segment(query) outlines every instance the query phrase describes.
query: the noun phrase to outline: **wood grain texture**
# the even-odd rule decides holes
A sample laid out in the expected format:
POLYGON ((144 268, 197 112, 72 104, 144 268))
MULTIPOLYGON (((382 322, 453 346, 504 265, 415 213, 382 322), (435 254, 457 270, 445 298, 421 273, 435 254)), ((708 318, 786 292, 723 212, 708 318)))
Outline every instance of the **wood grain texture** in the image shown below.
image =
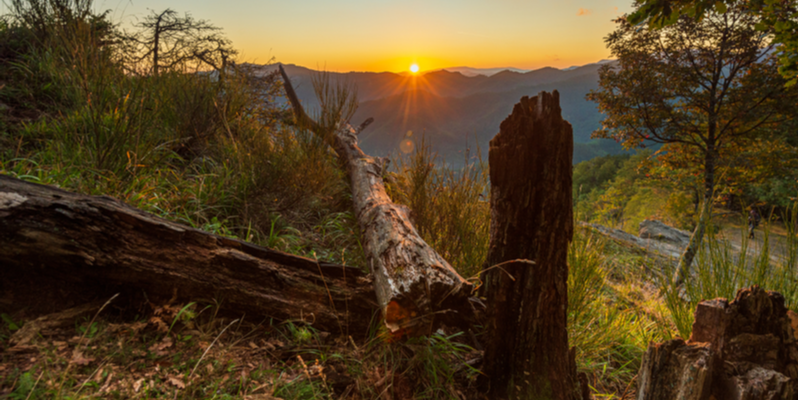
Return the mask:
POLYGON ((0 175, 0 265, 5 278, 0 286, 4 299, 12 290, 18 298, 27 290, 37 290, 37 281, 56 278, 62 291, 95 290, 100 297, 105 289, 145 292, 149 296, 171 297, 176 289, 179 298, 191 301, 203 299, 221 301, 223 310, 247 314, 254 318, 302 319, 320 329, 335 332, 343 331, 359 336, 366 333, 373 312, 377 307, 370 277, 357 268, 320 262, 208 233, 154 216, 106 196, 87 196, 0 175))
POLYGON ((573 234, 572 193, 572 126, 562 119, 558 92, 549 93, 543 92, 533 98, 523 97, 500 127, 500 131, 490 142, 489 156, 491 187, 491 234, 487 267, 518 259, 534 262, 514 262, 488 270, 484 275, 483 292, 487 300, 487 340, 484 371, 488 377, 490 399, 574 399, 580 396, 573 357, 570 353, 567 340, 567 250, 573 234))

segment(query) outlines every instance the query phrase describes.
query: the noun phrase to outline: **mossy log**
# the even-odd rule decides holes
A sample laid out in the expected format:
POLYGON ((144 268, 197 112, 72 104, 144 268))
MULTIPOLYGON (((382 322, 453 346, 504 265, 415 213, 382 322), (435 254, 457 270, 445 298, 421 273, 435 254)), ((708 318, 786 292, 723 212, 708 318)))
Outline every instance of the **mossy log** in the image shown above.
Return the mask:
POLYGON ((223 311, 247 315, 251 319, 302 320, 321 330, 358 336, 366 334, 373 314, 377 308, 371 277, 357 268, 316 261, 216 235, 163 219, 132 207, 108 196, 86 196, 53 187, 26 182, 7 176, 0 176, 0 310, 12 310, 23 307, 35 314, 53 313, 95 299, 106 299, 112 294, 120 292, 134 296, 146 295, 148 299, 177 297, 186 301, 217 301, 223 311))

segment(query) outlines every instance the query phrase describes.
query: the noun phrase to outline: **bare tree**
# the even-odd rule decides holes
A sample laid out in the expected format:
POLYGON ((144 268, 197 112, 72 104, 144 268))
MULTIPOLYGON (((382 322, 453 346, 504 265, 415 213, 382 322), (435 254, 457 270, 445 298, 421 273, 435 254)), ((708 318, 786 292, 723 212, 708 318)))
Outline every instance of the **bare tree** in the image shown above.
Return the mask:
POLYGON ((204 65, 223 72, 228 62, 238 52, 231 46, 231 42, 220 33, 221 29, 204 20, 197 20, 187 13, 181 18, 175 10, 167 9, 159 13, 154 12, 135 25, 140 30, 133 33, 127 33, 123 35, 123 41, 128 48, 128 63, 137 67, 148 66, 153 75, 157 75, 164 69, 168 70, 187 67, 193 65, 198 68, 204 65))

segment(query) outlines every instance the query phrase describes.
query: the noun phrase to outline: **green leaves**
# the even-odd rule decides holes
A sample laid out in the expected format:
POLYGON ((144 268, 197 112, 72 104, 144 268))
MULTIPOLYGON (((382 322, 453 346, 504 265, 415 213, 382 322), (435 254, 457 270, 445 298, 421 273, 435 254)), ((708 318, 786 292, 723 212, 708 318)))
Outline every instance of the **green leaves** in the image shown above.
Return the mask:
MULTIPOLYGON (((612 138, 629 150, 652 143, 665 144, 657 160, 663 167, 658 179, 673 181, 683 191, 704 193, 710 188, 727 188, 737 186, 732 182, 720 181, 721 174, 740 176, 759 171, 759 176, 772 178, 766 171, 778 171, 770 166, 775 157, 748 157, 765 149, 756 139, 768 139, 785 120, 796 120, 796 97, 784 88, 785 82, 777 72, 778 59, 770 38, 754 30, 759 20, 742 8, 728 7, 728 2, 719 1, 712 3, 721 12, 724 6, 727 18, 711 13, 703 21, 683 15, 675 25, 667 25, 659 31, 646 30, 630 24, 631 19, 618 21, 618 28, 605 39, 617 61, 616 67, 600 69, 599 89, 589 93, 586 98, 595 102, 605 117, 599 130, 593 133, 593 138, 612 138)), ((612 216, 620 206, 606 200, 610 208, 604 213, 612 216)), ((650 7, 641 6, 635 18, 652 11, 650 7)), ((703 3, 685 3, 686 7, 698 10, 703 3)))
POLYGON ((744 13, 757 21, 755 28, 759 31, 774 34, 773 44, 778 45, 780 52, 786 56, 780 57, 779 71, 787 81, 787 86, 795 86, 797 79, 797 1, 769 0, 738 1, 734 0, 636 0, 636 10, 627 17, 628 22, 633 25, 647 24, 650 29, 659 30, 678 24, 682 14, 699 22, 705 18, 714 15, 718 16, 730 13, 733 8, 738 13, 744 13))
POLYGON ((11 318, 8 314, 4 313, 3 312, 0 316, 0 317, 6 325, 9 330, 14 331, 20 329, 20 326, 16 323, 11 318))

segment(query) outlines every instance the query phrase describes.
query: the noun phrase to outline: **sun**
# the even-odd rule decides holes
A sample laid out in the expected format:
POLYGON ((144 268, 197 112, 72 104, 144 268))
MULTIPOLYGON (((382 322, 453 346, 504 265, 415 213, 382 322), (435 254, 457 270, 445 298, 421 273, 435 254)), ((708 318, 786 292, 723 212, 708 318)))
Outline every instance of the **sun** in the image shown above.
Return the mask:
POLYGON ((409 69, 413 73, 417 73, 419 70, 419 66, 416 64, 412 64, 409 69))

